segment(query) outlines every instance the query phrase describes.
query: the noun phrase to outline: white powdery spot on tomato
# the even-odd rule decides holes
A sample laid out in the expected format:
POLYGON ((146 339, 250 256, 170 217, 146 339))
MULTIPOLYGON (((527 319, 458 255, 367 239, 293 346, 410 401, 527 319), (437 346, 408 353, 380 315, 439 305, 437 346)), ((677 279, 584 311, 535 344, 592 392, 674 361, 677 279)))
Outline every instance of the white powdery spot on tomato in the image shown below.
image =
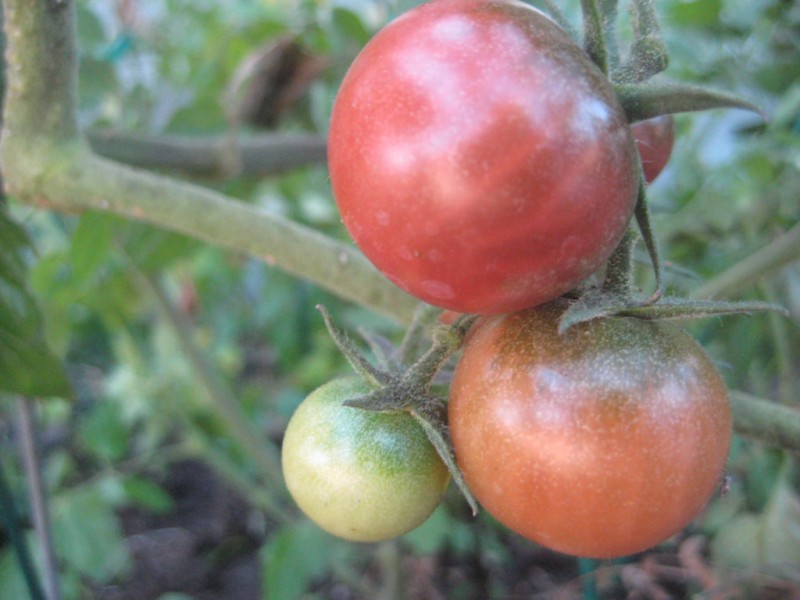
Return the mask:
POLYGON ((602 130, 606 128, 612 116, 607 103, 600 99, 588 96, 579 101, 575 107, 574 114, 574 118, 572 122, 574 134, 589 139, 596 139, 602 130))
POLYGON ((458 15, 454 15, 442 19, 435 22, 431 29, 434 39, 444 42, 448 45, 453 44, 459 44, 465 47, 472 47, 475 34, 475 27, 469 20, 458 15))

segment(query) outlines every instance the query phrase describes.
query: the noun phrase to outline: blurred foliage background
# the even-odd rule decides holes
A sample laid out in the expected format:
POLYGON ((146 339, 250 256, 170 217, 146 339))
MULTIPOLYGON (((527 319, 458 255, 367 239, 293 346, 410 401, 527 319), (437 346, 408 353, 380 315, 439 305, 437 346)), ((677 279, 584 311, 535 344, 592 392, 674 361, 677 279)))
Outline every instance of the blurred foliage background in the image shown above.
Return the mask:
MULTIPOLYGON (((369 327, 396 339, 401 327, 255 260, 108 214, 63 215, 13 203, 9 207, 31 236, 35 252, 28 257, 30 285, 42 308, 50 344, 64 360, 78 400, 71 403, 56 399, 39 404, 42 460, 65 599, 434 598, 800 598, 800 513, 795 456, 737 437, 730 456, 728 488, 686 532, 648 553, 613 563, 581 561, 550 553, 506 531, 484 513, 474 520, 454 489, 426 525, 397 541, 372 546, 337 541, 310 524, 289 501, 275 466, 283 428, 297 403, 314 387, 349 370, 325 332, 315 304, 325 304, 344 328, 369 327), (239 435, 249 424, 257 435, 239 435)), ((381 25, 418 2, 353 0, 85 0, 78 3, 80 58, 80 116, 83 127, 149 136, 268 131, 324 135, 337 84, 361 47, 381 25)), ((678 140, 669 167, 650 188, 651 204, 672 293, 688 294, 775 240, 800 219, 800 5, 790 0, 663 0, 657 3, 672 60, 666 76, 738 93, 765 107, 769 123, 741 110, 677 116, 678 140)), ((728 317, 687 324, 717 362, 731 388, 800 408, 800 261, 732 296, 783 303, 792 316, 728 317)), ((193 180, 345 240, 322 163, 266 178, 200 174, 193 180)), ((12 397, 0 396, 0 460, 20 509, 26 506, 12 397)), ((0 599, 28 597, 12 546, 0 528, 0 599)), ((578 25, 578 2, 564 2, 564 9, 578 25)))

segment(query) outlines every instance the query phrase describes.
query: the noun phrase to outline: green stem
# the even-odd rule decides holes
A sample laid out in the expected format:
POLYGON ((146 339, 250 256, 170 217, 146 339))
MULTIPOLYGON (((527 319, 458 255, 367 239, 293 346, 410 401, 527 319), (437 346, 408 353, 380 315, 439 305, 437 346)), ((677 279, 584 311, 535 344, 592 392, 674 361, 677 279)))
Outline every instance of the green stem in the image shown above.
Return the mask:
POLYGON ((235 138, 231 140, 228 136, 190 136, 168 135, 153 136, 109 130, 97 130, 86 133, 92 150, 102 156, 130 165, 149 169, 177 171, 196 176, 212 177, 259 176, 270 175, 301 166, 325 163, 327 145, 324 137, 310 134, 277 134, 273 133, 235 138))
POLYGON ((13 138, 28 149, 43 142, 49 144, 76 139, 79 135, 77 115, 77 75, 78 61, 75 0, 58 2, 20 0, 6 0, 3 4, 6 47, 6 109, 3 120, 3 138, 13 138))
POLYGON ((606 44, 608 59, 608 66, 610 72, 617 68, 619 61, 619 55, 617 29, 618 7, 618 0, 602 0, 602 4, 601 9, 604 28, 604 37, 606 44))
POLYGON ((666 69, 669 61, 668 52, 662 38, 653 0, 634 0, 631 6, 631 17, 633 29, 633 41, 628 59, 617 69, 613 73, 612 78, 615 82, 634 83, 645 81, 666 69))
POLYGON ((733 414, 734 428, 738 433, 761 441, 772 446, 800 453, 800 411, 790 407, 762 399, 740 391, 730 391, 730 403, 733 414))
POLYGON ((608 72, 608 52, 605 37, 605 25, 596 0, 581 0, 581 5, 583 18, 584 38, 584 46, 587 53, 592 60, 604 74, 608 72))
POLYGON ((283 270, 311 281, 346 299, 402 321, 409 321, 418 302, 384 278, 353 245, 336 241, 315 230, 201 187, 125 167, 91 155, 76 145, 71 148, 61 148, 34 156, 5 154, 3 167, 9 190, 21 199, 41 203, 45 198, 48 206, 66 211, 96 209, 143 221, 236 251, 247 253, 283 270), (37 173, 43 162, 46 166, 47 173, 37 173))
POLYGON ((54 546, 47 498, 41 474, 41 468, 36 440, 35 406, 31 399, 20 397, 17 402, 19 418, 19 430, 21 453, 27 482, 34 527, 42 553, 44 587, 47 600, 61 600, 62 596, 58 567, 58 563, 54 546))
POLYGON ((5 477, 4 470, 0 464, 0 522, 9 538, 16 554, 22 574, 32 600, 46 600, 36 572, 35 566, 21 524, 21 520, 15 506, 13 495, 5 477))
POLYGON ((725 296, 734 296, 746 290, 764 277, 799 259, 800 259, 800 222, 797 222, 791 229, 772 241, 766 246, 755 252, 694 290, 691 296, 699 298, 707 298, 725 296))
MULTIPOLYGON (((775 349, 775 362, 777 370, 777 400, 786 405, 796 404, 800 389, 795 373, 795 363, 792 343, 794 335, 793 328, 786 326, 785 314, 781 315, 775 312, 771 312, 767 315, 771 334, 775 349)), ((775 283, 769 282, 761 286, 768 301, 776 303, 780 300, 775 283)))

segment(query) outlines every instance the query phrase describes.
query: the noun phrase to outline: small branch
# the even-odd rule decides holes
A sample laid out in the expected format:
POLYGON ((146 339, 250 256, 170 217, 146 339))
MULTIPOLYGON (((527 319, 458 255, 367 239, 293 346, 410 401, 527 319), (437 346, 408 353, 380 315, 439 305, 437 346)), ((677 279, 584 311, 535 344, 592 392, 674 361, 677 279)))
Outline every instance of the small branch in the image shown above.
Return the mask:
POLYGON ((96 209, 143 221, 220 246, 260 258, 269 264, 311 281, 344 298, 401 321, 410 321, 418 302, 384 278, 353 245, 334 240, 315 230, 202 187, 126 167, 92 155, 80 144, 62 147, 40 147, 33 157, 27 152, 16 153, 10 143, 5 147, 3 166, 7 189, 19 199, 68 212, 96 209))
POLYGON ((669 61, 668 50, 663 41, 653 0, 633 0, 631 7, 631 13, 634 38, 627 61, 614 71, 612 79, 616 82, 623 83, 635 83, 644 81, 665 70, 669 61))
POLYGON ((601 11, 604 29, 604 36, 606 44, 608 59, 608 66, 610 73, 617 68, 619 61, 619 54, 617 28, 618 10, 618 0, 601 0, 601 11))
POLYGON ((726 296, 732 296, 744 291, 764 277, 800 258, 800 221, 789 230, 762 248, 694 290, 692 296, 698 298, 706 298, 726 296))
POLYGON ((592 60, 603 73, 608 73, 609 63, 608 53, 605 36, 606 27, 596 0, 581 0, 581 5, 583 18, 584 40, 584 46, 587 53, 592 60))
POLYGON ((44 595, 38 577, 18 511, 15 506, 14 498, 10 487, 6 480, 2 465, 0 465, 0 524, 16 552, 21 571, 32 600, 47 600, 44 595))
POLYGON ((42 551, 44 588, 47 600, 61 600, 62 596, 60 588, 56 554, 54 549, 47 502, 41 475, 38 451, 36 443, 34 405, 32 401, 21 396, 18 400, 19 430, 21 451, 30 499, 31 511, 35 530, 42 551))
POLYGON ((224 135, 218 136, 143 135, 110 130, 94 130, 87 133, 91 148, 100 155, 130 165, 150 169, 177 171, 193 176, 216 177, 251 176, 271 175, 302 166, 325 163, 327 147, 325 137, 311 134, 266 134, 235 138, 224 135))
POLYGON ((791 451, 800 454, 800 410, 766 400, 738 391, 730 391, 730 402, 733 414, 734 428, 737 433, 763 442, 775 447, 791 451))

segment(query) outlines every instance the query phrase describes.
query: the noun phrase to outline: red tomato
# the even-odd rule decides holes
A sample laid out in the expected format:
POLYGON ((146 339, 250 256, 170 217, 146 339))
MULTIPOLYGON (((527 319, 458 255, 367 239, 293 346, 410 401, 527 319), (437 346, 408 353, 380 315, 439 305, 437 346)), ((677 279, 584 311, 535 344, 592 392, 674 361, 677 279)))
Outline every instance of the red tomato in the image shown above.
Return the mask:
POLYGON ((449 409, 449 424, 457 461, 472 492, 488 512, 517 533, 557 551, 586 557, 611 558, 642 551, 675 534, 697 515, 721 481, 731 435, 732 422, 724 382, 702 349, 684 331, 662 323, 626 318, 606 318, 575 326, 562 337, 557 332, 557 321, 566 304, 560 300, 524 312, 487 318, 468 340, 453 377, 449 409))
POLYGON ((632 130, 641 158, 645 180, 650 183, 662 172, 670 157, 674 143, 675 130, 673 116, 665 115, 632 124, 632 130))
POLYGON ((542 303, 572 289, 606 261, 630 219, 637 191, 635 143, 610 83, 565 32, 542 12, 514 0, 436 0, 406 13, 379 32, 355 60, 342 83, 333 109, 329 138, 329 164, 333 191, 347 229, 366 256, 392 281, 416 297, 440 307, 467 313, 502 313, 542 303))

